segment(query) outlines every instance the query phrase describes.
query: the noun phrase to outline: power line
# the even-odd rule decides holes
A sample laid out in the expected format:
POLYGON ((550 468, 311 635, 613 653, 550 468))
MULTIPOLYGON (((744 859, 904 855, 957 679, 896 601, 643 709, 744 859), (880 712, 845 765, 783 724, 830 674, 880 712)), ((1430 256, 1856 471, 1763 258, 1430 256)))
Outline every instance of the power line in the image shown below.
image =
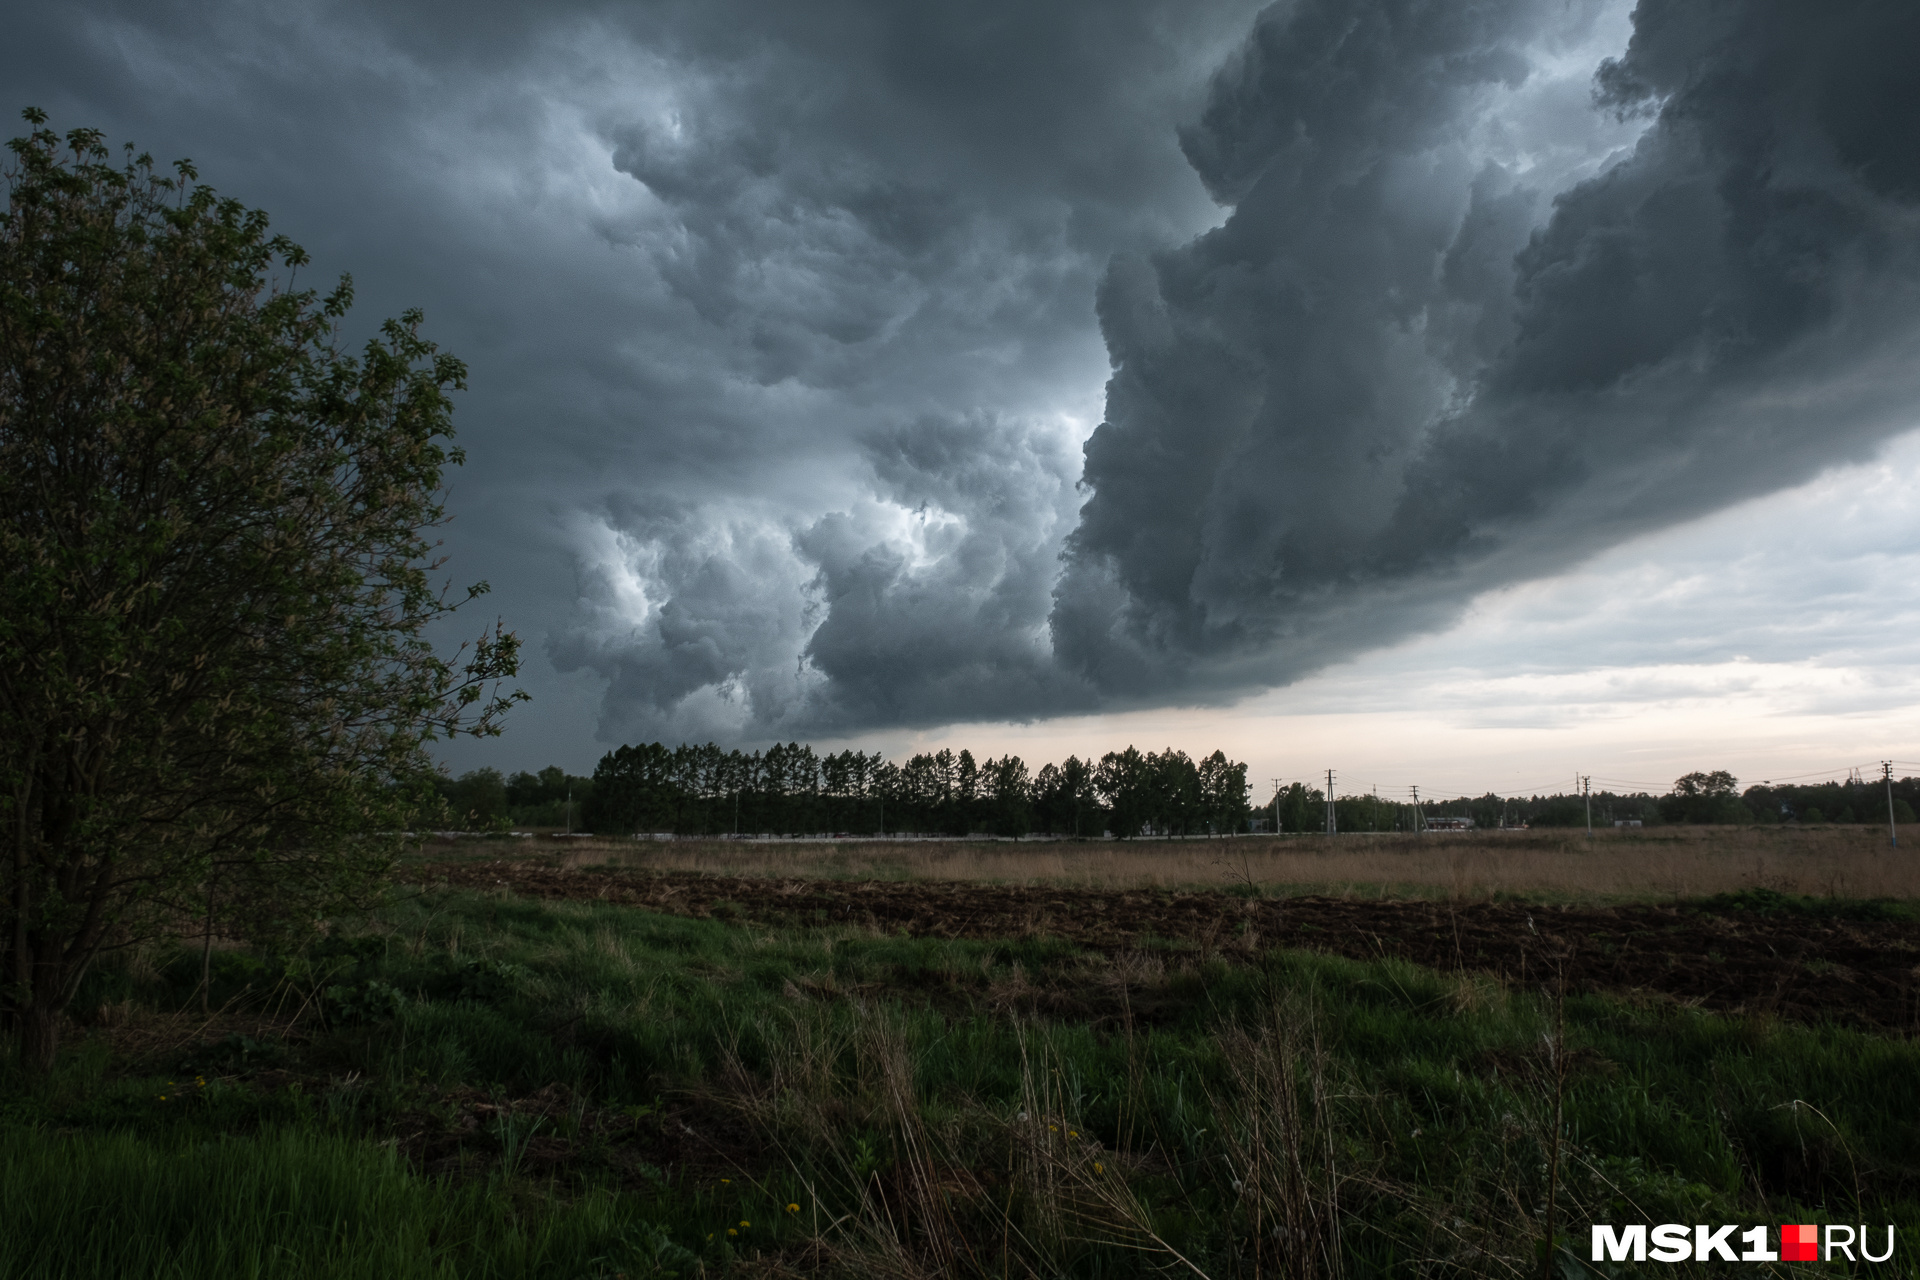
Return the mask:
POLYGON ((1763 780, 1759 785, 1771 785, 1784 782, 1800 781, 1805 779, 1829 777, 1839 774, 1856 772, 1859 766, 1841 766, 1841 767, 1801 774, 1763 780))
MULTIPOLYGON (((1819 780, 1832 783, 1864 784, 1866 767, 1877 767, 1890 790, 1893 768, 1900 767, 1920 768, 1920 761, 1882 760, 1876 766, 1847 765, 1760 780, 1750 785, 1773 786, 1819 780)), ((1592 784, 1598 782, 1605 788, 1634 788, 1646 794, 1659 795, 1668 793, 1672 783, 1575 773, 1572 794, 1584 801, 1590 819, 1592 784)), ((1484 793, 1504 801, 1516 797, 1568 794, 1553 782, 1517 787, 1494 787, 1484 793)), ((1327 835, 1338 834, 1335 789, 1338 771, 1328 768, 1324 773, 1327 835)), ((1411 794, 1416 813, 1415 830, 1426 829, 1417 785, 1404 788, 1411 794)), ((1279 827, 1278 803, 1281 795, 1281 779, 1274 778, 1275 830, 1279 827)), ((1470 788, 1459 788, 1459 797, 1471 801, 1482 793, 1470 788)), ((1377 799, 1381 783, 1368 783, 1377 799)))

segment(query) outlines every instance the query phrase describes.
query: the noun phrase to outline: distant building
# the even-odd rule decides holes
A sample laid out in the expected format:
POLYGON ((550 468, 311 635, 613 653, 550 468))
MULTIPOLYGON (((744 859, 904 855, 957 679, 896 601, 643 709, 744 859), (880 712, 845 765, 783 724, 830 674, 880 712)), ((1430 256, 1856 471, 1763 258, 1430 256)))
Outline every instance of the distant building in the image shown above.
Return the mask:
POLYGON ((1464 831, 1474 829, 1475 823, 1471 817, 1461 817, 1441 816, 1426 818, 1424 822, 1425 829, 1432 831, 1464 831))
POLYGON ((1643 826, 1642 820, 1638 819, 1619 819, 1613 821, 1613 826, 1617 828, 1638 828, 1643 826))

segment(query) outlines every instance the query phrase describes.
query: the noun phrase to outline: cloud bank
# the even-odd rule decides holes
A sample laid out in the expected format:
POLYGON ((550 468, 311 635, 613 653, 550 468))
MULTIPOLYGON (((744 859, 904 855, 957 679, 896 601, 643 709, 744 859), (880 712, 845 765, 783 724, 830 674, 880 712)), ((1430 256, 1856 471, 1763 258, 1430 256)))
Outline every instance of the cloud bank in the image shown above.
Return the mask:
POLYGON ((1907 6, 1858 4, 1816 14, 1794 5, 1643 2, 1627 51, 1597 68, 1594 109, 1649 121, 1630 153, 1558 191, 1475 140, 1473 127, 1524 86, 1562 6, 1310 3, 1268 11, 1183 140, 1188 157, 1233 217, 1189 246, 1116 267, 1101 290, 1102 325, 1116 365, 1104 421, 1087 445, 1084 481, 1093 491, 1071 540, 1052 624, 1059 659, 1109 693, 1179 697, 1287 681, 1343 655, 1451 621, 1478 591, 1562 569, 1628 536, 1799 481, 1833 461, 1861 457, 1916 417, 1916 87, 1885 51, 1914 47, 1920 16, 1907 6))
POLYGON ((1914 420, 1920 311, 1920 89, 1903 64, 1920 35, 1911 4, 1581 0, 1022 0, 935 7, 854 0, 444 5, 440 0, 76 4, 18 13, 0 67, 19 98, 168 156, 191 155, 219 188, 269 209, 325 272, 354 270, 368 323, 411 304, 472 370, 448 551, 531 644, 536 703, 513 737, 556 759, 583 736, 747 741, 1231 702, 1453 622, 1485 591, 1560 573, 1610 547, 1867 457, 1914 420))
MULTIPOLYGON (((794 531, 782 582, 802 582, 785 631, 748 618, 739 629, 764 647, 708 645, 712 663, 677 681, 652 672, 686 642, 670 617, 599 660, 617 680, 610 701, 661 716, 699 687, 725 690, 753 730, 830 730, 1230 699, 1452 621, 1484 590, 1560 571, 1623 539, 1801 481, 1831 463, 1859 459, 1915 420, 1917 91, 1889 50, 1914 47, 1920 22, 1908 6, 1859 4, 1816 15, 1792 5, 1641 3, 1625 51, 1582 68, 1607 9, 1511 0, 1481 4, 1308 0, 1264 10, 1178 138, 1193 170, 1229 216, 1180 248, 1119 253, 1100 281, 1096 309, 1114 373, 1072 491, 1059 440, 990 412, 932 414, 861 437, 875 501, 915 517, 904 529, 854 505, 794 531), (756 690, 753 673, 778 672, 781 694, 756 690)), ((727 607, 690 578, 669 603, 724 621, 727 607)))

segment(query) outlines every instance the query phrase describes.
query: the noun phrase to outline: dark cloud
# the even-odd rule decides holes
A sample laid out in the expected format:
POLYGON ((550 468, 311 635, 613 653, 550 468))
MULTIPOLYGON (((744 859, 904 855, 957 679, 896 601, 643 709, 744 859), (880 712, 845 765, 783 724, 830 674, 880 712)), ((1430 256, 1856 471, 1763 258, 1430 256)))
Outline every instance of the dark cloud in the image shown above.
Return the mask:
POLYGON ((1042 648, 1056 554, 1074 503, 1075 446, 1095 416, 1104 361, 1089 302, 1110 254, 1183 237, 1214 216, 1171 131, 1257 7, 1248 0, 904 6, 871 2, 502 3, 152 4, 91 1, 15 14, 0 67, 18 97, 168 156, 191 155, 220 188, 260 206, 315 254, 317 272, 354 271, 365 324, 412 304, 473 372, 459 415, 470 464, 454 481, 453 571, 494 581, 491 603, 530 641, 535 709, 516 719, 515 741, 580 760, 595 726, 541 712, 604 680, 600 732, 754 735, 901 708, 922 716, 966 700, 855 677, 852 626, 863 566, 893 565, 877 620, 927 626, 929 601, 942 600, 939 661, 972 652, 967 684, 1012 650, 1042 648))
POLYGON ((750 739, 1231 698, 1452 618, 1477 590, 1556 570, 1630 533, 1691 516, 1864 453, 1909 419, 1918 135, 1902 55, 1920 33, 1905 6, 1643 3, 1627 36, 1617 0, 1343 0, 897 5, 874 0, 509 3, 83 3, 14 13, 0 66, 16 97, 200 168, 360 284, 362 328, 411 304, 472 368, 448 551, 531 644, 532 707, 511 734, 517 760, 590 760, 590 735, 750 739))
POLYGON ((865 530, 859 514, 837 513, 821 519, 799 538, 800 551, 817 567, 822 619, 806 646, 811 666, 827 681, 820 700, 836 720, 853 724, 940 723, 978 717, 984 704, 1006 715, 1090 702, 1081 682, 1062 680, 1051 659, 1045 624, 1061 536, 1071 520, 1070 458, 1060 435, 984 414, 957 418, 930 417, 877 435, 865 444, 879 495, 906 518, 906 530, 865 530))
POLYGON ((1916 47, 1911 6, 1641 3, 1628 51, 1599 68, 1596 109, 1652 121, 1630 156, 1557 194, 1542 226, 1531 215, 1541 194, 1516 167, 1474 160, 1463 125, 1528 76, 1529 50, 1564 12, 1562 5, 1339 2, 1270 10, 1183 141, 1211 190, 1236 206, 1226 225, 1183 248, 1115 268, 1102 290, 1101 319, 1116 365, 1104 422, 1086 446, 1086 503, 1052 623, 1061 659, 1113 693, 1179 695, 1285 681, 1321 664, 1453 619, 1477 590, 1564 567, 1625 536, 1798 481, 1914 425, 1916 284, 1912 166, 1920 88, 1885 50, 1916 47))
POLYGON ((622 537, 658 603, 637 614, 601 588, 577 624, 557 631, 549 650, 556 663, 609 677, 602 733, 701 732, 756 736, 1092 705, 1088 688, 1053 665, 1046 627, 1059 549, 1076 504, 1074 451, 1101 363, 1089 306, 1110 254, 1166 240, 1210 213, 1172 137, 1172 122, 1247 11, 1147 4, 953 9, 854 4, 714 19, 712 5, 676 15, 644 43, 680 60, 657 104, 604 125, 614 164, 658 206, 619 237, 702 326, 708 361, 725 364, 728 384, 719 399, 759 407, 728 415, 705 453, 743 471, 736 490, 708 475, 684 519, 634 518, 659 504, 666 485, 604 503, 597 516, 622 537), (741 558, 738 537, 764 552, 741 558))

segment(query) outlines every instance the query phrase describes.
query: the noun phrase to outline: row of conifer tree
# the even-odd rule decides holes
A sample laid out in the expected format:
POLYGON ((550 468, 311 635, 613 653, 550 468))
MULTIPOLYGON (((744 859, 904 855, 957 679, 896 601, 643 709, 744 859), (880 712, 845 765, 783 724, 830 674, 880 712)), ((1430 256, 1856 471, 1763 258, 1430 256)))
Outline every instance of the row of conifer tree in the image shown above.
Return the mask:
POLYGON ((748 753, 710 745, 669 747, 658 742, 623 746, 601 758, 581 816, 586 829, 605 834, 966 834, 1121 836, 1226 834, 1247 829, 1249 812, 1247 766, 1218 751, 1197 760, 1176 749, 1144 753, 1133 747, 1092 760, 1073 756, 1034 772, 1015 754, 978 761, 968 750, 916 754, 902 764, 852 749, 823 755, 797 742, 748 753))

